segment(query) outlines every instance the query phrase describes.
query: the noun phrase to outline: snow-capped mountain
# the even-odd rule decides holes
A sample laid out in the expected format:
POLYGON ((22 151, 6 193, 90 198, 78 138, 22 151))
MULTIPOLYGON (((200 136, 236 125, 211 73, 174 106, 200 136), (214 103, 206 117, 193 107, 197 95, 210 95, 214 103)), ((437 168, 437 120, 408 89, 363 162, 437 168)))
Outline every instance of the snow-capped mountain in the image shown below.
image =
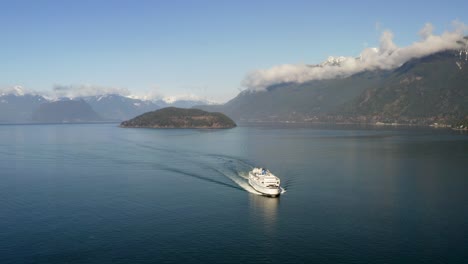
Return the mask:
POLYGON ((7 95, 22 96, 23 96, 27 93, 23 87, 21 86, 15 86, 11 87, 0 90, 0 97, 7 95))
POLYGON ((95 111, 105 119, 109 120, 120 121, 126 120, 149 111, 154 111, 162 107, 153 102, 149 101, 131 98, 123 96, 116 94, 109 94, 105 95, 94 96, 86 97, 81 98, 86 101, 95 111))
POLYGON ((222 112, 237 121, 258 122, 288 122, 292 121, 305 122, 330 122, 373 123, 377 122, 427 125, 435 122, 449 124, 455 120, 465 119, 468 115, 468 53, 464 48, 439 52, 419 58, 415 58, 392 70, 369 70, 346 77, 339 77, 331 79, 315 80, 302 83, 287 82, 270 86, 263 92, 252 92, 247 90, 223 105, 215 106, 201 106, 201 110, 222 112))
MULTIPOLYGON (((156 100, 143 99, 117 94, 105 94, 92 96, 76 97, 72 98, 64 97, 44 96, 19 86, 12 87, 0 90, 0 123, 25 123, 34 122, 40 120, 51 120, 46 116, 48 113, 52 115, 52 111, 41 111, 41 119, 33 119, 33 116, 37 116, 37 111, 47 109, 53 109, 59 111, 68 112, 75 111, 69 107, 76 106, 76 103, 58 103, 56 102, 78 101, 83 100, 87 104, 100 116, 102 121, 114 121, 118 122, 129 119, 144 113, 162 108, 171 106, 183 108, 189 108, 198 105, 208 105, 213 103, 193 95, 187 96, 171 96, 156 100), (45 105, 40 109, 40 105, 45 105)), ((83 116, 81 119, 79 115, 72 120, 89 120, 83 116)))
POLYGON ((44 97, 32 93, 28 93, 20 86, 14 86, 14 87, 7 89, 0 90, 0 123, 25 123, 32 122, 32 113, 38 108, 40 104, 47 102, 47 101, 44 97))

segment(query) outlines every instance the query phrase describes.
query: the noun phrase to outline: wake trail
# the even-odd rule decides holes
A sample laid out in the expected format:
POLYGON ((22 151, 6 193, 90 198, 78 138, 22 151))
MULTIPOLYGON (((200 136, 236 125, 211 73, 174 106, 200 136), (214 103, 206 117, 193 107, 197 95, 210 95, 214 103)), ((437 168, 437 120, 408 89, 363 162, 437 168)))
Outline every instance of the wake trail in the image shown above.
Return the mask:
POLYGON ((248 178, 241 176, 241 173, 237 173, 237 174, 232 172, 217 170, 219 169, 214 169, 217 171, 221 174, 229 179, 236 184, 241 188, 246 191, 253 194, 261 195, 261 194, 251 187, 247 180, 248 178))
POLYGON ((208 182, 213 183, 227 187, 239 190, 244 190, 244 189, 237 186, 220 181, 208 177, 202 176, 201 175, 185 171, 179 169, 171 168, 161 168, 159 169, 163 169, 167 171, 173 172, 201 180, 208 182))
MULTIPOLYGON (((141 142, 136 142, 126 139, 121 140, 132 145, 151 152, 164 153, 167 155, 175 155, 179 159, 183 159, 187 164, 190 163, 195 164, 203 169, 210 169, 232 182, 233 184, 228 183, 214 177, 206 176, 186 170, 165 165, 159 163, 155 164, 154 169, 169 171, 177 174, 194 178, 210 183, 216 184, 234 189, 245 191, 257 195, 263 195, 248 184, 248 171, 252 170, 254 166, 250 161, 239 157, 232 156, 221 154, 212 154, 194 151, 183 151, 170 149, 166 146, 156 146, 149 144, 145 144, 141 142)), ((282 193, 286 191, 284 186, 282 189, 282 193)))

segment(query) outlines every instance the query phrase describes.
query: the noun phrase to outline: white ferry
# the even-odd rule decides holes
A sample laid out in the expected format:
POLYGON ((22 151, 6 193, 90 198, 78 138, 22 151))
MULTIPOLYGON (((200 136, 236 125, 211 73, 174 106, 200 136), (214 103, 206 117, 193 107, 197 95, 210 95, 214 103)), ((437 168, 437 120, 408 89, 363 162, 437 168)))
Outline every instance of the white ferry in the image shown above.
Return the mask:
POLYGON ((266 196, 275 197, 279 196, 282 190, 280 186, 280 179, 274 175, 268 170, 264 168, 255 168, 249 172, 249 184, 257 191, 266 196))

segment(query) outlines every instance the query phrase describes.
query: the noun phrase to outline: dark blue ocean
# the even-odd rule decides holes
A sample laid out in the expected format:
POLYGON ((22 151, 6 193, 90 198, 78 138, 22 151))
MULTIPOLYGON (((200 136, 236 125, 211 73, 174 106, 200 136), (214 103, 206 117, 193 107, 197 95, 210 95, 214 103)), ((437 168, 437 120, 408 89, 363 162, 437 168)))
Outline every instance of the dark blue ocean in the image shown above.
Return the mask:
POLYGON ((228 130, 171 130, 118 128, 116 124, 79 124, 75 125, 0 125, 0 263, 323 263, 468 263, 468 134, 450 130, 334 127, 239 127, 228 130), (265 197, 252 193, 245 179, 246 174, 254 166, 264 166, 280 177, 286 192, 278 199, 265 197))

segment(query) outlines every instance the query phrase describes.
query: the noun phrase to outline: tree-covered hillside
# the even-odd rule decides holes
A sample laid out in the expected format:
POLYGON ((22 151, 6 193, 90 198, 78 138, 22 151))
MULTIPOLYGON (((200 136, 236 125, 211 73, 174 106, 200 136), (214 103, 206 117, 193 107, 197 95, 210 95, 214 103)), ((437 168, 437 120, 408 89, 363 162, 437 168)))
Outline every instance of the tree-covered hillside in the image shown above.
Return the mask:
POLYGON ((197 109, 185 109, 173 107, 169 107, 143 114, 132 119, 121 123, 121 127, 137 127, 160 128, 231 128, 236 126, 233 120, 221 113, 212 113, 197 109))
POLYGON ((296 83, 284 83, 268 87, 265 91, 243 91, 235 98, 223 105, 213 106, 202 106, 200 109, 220 111, 239 121, 255 122, 272 121, 323 122, 344 122, 359 123, 390 122, 414 124, 430 124, 434 122, 449 123, 468 116, 468 62, 466 55, 454 50, 450 50, 411 60, 394 70, 385 70, 366 71, 344 78, 296 83))

